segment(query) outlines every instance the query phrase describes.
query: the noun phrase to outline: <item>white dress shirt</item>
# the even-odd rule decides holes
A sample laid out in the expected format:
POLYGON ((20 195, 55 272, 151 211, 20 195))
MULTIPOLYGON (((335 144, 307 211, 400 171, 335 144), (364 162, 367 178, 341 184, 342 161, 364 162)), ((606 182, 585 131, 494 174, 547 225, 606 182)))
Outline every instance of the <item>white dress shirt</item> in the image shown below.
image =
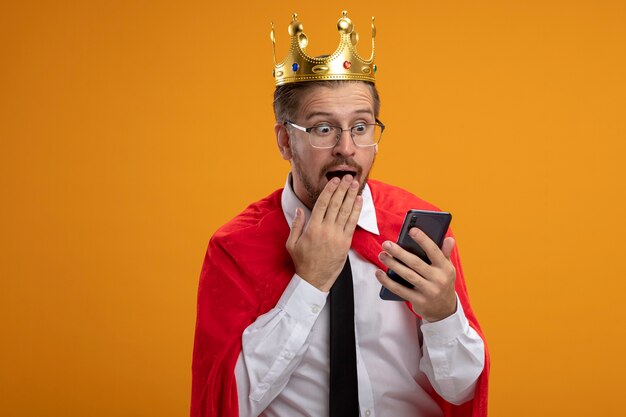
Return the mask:
MULTIPOLYGON (((361 417, 442 416, 441 410, 428 393, 433 389, 449 402, 459 404, 473 398, 476 381, 484 366, 484 347, 482 339, 468 324, 461 305, 457 300, 457 310, 452 316, 434 323, 419 320, 403 302, 386 301, 379 298, 380 284, 375 276, 376 267, 351 249, 349 255, 354 283, 355 325, 359 405, 361 417)), ((328 292, 322 292, 295 274, 274 309, 261 316, 243 332, 242 349, 235 370, 239 402, 240 416, 297 417, 319 417, 328 415, 329 351, 329 310, 327 304, 328 292)), ((357 225, 373 234, 379 234, 376 215, 370 190, 367 184, 363 191, 363 208, 357 225)), ((288 177, 282 196, 282 207, 288 224, 292 225, 296 207, 302 208, 308 221, 310 212, 294 193, 288 177)))

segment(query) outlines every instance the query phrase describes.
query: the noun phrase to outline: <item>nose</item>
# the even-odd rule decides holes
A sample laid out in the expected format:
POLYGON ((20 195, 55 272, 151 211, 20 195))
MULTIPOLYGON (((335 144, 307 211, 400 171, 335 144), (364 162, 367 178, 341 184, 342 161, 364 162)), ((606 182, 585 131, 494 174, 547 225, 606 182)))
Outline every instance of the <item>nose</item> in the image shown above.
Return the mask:
POLYGON ((351 136, 351 131, 348 129, 342 131, 339 137, 338 141, 333 149, 333 155, 350 156, 354 156, 356 151, 356 147, 351 136))

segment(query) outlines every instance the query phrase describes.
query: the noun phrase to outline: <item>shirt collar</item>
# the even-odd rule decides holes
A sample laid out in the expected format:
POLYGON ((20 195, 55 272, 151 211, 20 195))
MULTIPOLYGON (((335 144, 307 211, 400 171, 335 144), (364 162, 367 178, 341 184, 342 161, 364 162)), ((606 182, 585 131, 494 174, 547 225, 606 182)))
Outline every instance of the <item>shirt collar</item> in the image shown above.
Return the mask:
MULTIPOLYGON (((309 219, 311 212, 299 199, 293 190, 291 183, 292 174, 290 173, 287 178, 286 183, 281 196, 281 203, 284 215, 291 228, 295 215, 295 209, 298 207, 302 208, 305 215, 305 222, 309 219)), ((377 219, 371 191, 367 183, 362 192, 363 204, 357 225, 367 231, 379 236, 379 230, 377 224, 377 219)))

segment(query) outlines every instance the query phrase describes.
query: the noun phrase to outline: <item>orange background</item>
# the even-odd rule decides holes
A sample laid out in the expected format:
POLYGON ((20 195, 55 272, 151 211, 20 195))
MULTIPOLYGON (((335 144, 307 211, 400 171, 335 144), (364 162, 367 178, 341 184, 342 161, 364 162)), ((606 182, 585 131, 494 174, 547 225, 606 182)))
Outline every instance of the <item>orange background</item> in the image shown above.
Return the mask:
POLYGON ((345 7, 361 33, 361 52, 369 54, 369 17, 376 15, 378 78, 383 101, 381 118, 387 125, 373 177, 404 187, 452 212, 473 304, 487 335, 493 361, 489 408, 493 416, 565 416, 626 415, 623 395, 625 364, 623 238, 626 231, 624 190, 626 133, 626 3, 622 1, 362 1, 290 3, 271 2, 63 1, 4 1, 0 7, 0 275, 1 279, 0 412, 2 416, 180 416, 188 414, 196 287, 204 251, 211 233, 248 204, 283 185, 289 165, 280 159, 273 140, 270 21, 276 21, 279 58, 285 52, 291 11, 299 12, 314 55, 336 47, 335 23, 345 7))

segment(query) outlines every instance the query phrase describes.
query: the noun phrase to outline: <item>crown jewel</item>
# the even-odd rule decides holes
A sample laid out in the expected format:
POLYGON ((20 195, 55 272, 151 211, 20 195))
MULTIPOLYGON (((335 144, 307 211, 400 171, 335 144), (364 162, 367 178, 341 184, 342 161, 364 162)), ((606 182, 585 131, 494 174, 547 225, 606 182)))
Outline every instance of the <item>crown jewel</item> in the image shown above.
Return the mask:
POLYGON ((280 62, 276 61, 274 24, 272 22, 272 29, 270 35, 273 46, 274 66, 273 75, 277 86, 295 82, 323 80, 357 80, 375 82, 376 65, 374 63, 374 42, 376 31, 374 24, 374 17, 372 17, 372 49, 369 59, 364 59, 358 54, 356 47, 359 37, 352 22, 347 16, 347 12, 343 11, 342 16, 338 21, 337 26, 340 37, 340 44, 332 54, 318 57, 312 57, 306 54, 305 50, 309 41, 303 30, 303 26, 294 12, 293 19, 288 28, 288 32, 291 37, 291 43, 290 48, 284 60, 280 62))

